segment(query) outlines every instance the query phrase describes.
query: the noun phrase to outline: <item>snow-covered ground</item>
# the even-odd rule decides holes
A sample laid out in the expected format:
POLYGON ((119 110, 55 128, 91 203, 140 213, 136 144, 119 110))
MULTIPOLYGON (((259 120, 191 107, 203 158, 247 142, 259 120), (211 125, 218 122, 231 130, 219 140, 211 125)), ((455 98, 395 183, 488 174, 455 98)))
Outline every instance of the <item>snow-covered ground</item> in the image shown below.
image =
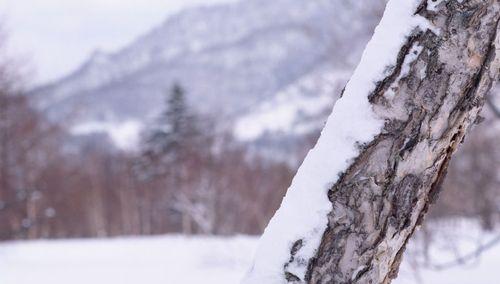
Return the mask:
MULTIPOLYGON (((110 283, 131 284, 145 283, 150 284, 216 284, 231 284, 238 283, 250 265, 257 242, 257 238, 244 236, 232 237, 198 237, 165 236, 159 237, 124 238, 105 240, 79 240, 16 242, 0 243, 0 284, 106 284, 110 283)), ((401 284, 479 284, 498 283, 500 276, 500 245, 485 251, 480 258, 470 263, 439 271, 421 268, 417 273, 414 269, 415 254, 420 246, 415 246, 421 239, 417 238, 411 244, 402 266, 399 278, 392 283, 401 284)), ((485 243, 494 238, 496 234, 484 234, 468 221, 457 224, 439 224, 434 237, 436 241, 431 248, 430 256, 434 264, 444 264, 456 258, 455 254, 462 255, 475 250, 479 243, 485 243)))
POLYGON ((250 262, 257 238, 246 237, 222 238, 190 238, 178 236, 168 236, 164 237, 130 238, 108 240, 42 241, 10 243, 0 245, 0 284, 104 284, 117 283, 124 284, 187 284, 210 283, 227 284, 238 283, 250 262))

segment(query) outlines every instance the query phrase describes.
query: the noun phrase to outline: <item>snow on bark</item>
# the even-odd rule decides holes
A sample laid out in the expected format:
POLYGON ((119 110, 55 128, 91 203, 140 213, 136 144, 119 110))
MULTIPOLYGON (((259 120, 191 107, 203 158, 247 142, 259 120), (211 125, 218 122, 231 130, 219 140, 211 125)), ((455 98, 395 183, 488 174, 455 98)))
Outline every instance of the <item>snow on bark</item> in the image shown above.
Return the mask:
POLYGON ((372 39, 368 44, 360 63, 346 87, 343 98, 338 101, 314 149, 310 151, 296 175, 281 206, 267 227, 260 241, 253 265, 242 283, 389 283, 396 275, 406 243, 436 197, 450 158, 481 110, 485 94, 491 86, 491 80, 498 78, 497 33, 500 5, 499 0, 448 0, 428 2, 424 0, 390 0, 372 39))
POLYGON ((398 53, 406 38, 414 29, 425 30, 428 26, 426 20, 414 13, 420 1, 414 0, 409 1, 393 0, 388 3, 384 16, 367 46, 360 62, 351 79, 347 84, 342 98, 338 100, 328 120, 316 145, 308 154, 293 180, 280 208, 270 222, 261 239, 256 253, 254 264, 243 283, 281 283, 285 281, 284 267, 287 263, 286 271, 300 279, 304 279, 309 261, 315 254, 327 225, 327 215, 332 209, 332 205, 328 198, 327 192, 336 182, 342 172, 346 170, 360 151, 360 145, 370 142, 382 129, 384 121, 376 117, 367 97, 376 87, 376 83, 388 75, 391 66, 395 66, 397 58, 393 55, 398 53), (294 251, 293 257, 294 261, 290 262, 290 251, 294 251))

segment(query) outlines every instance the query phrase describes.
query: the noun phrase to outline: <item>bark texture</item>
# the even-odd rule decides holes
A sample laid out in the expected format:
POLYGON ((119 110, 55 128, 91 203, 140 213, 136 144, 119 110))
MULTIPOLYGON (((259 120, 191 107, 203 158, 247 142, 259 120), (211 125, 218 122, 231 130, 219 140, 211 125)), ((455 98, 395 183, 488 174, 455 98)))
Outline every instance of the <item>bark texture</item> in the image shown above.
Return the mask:
MULTIPOLYGON (((386 120, 383 131, 368 145, 360 145, 361 153, 349 168, 329 191, 329 199, 332 203, 332 210, 328 217, 328 226, 315 256, 308 264, 306 283, 390 283, 397 275, 399 265, 407 242, 423 219, 430 205, 437 197, 451 157, 478 116, 492 81, 497 79, 499 70, 499 41, 497 34, 499 30, 500 0, 449 0, 440 2, 436 9, 429 10, 427 1, 423 1, 415 13, 427 18, 435 28, 431 31, 414 30, 397 56, 397 64, 391 67, 388 76, 379 83, 369 98, 376 114, 386 120)), ((301 247, 301 240, 297 240, 291 252, 290 263, 285 265, 285 275, 289 282, 300 282, 297 277, 287 271, 288 265, 294 261, 294 253, 301 247)))

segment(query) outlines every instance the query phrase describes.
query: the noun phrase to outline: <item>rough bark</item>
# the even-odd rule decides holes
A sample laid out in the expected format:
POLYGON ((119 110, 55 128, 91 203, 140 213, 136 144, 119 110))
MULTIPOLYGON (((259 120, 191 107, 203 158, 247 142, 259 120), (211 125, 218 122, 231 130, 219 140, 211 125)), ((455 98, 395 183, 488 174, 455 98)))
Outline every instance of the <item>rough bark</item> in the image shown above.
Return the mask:
MULTIPOLYGON (((349 168, 329 190, 329 199, 332 203, 332 210, 328 217, 328 225, 315 257, 309 262, 306 278, 307 283, 388 283, 397 276, 399 266, 407 242, 423 219, 429 207, 437 197, 451 157, 478 116, 493 80, 497 80, 499 69, 499 40, 497 36, 500 13, 500 0, 448 0, 440 3, 435 10, 427 10, 427 1, 423 1, 415 13, 427 18, 434 26, 433 31, 415 31, 411 34, 397 56, 397 64, 391 68, 391 74, 377 84, 377 88, 369 97, 375 113, 386 121, 383 131, 370 143, 360 146, 361 153, 349 168), (417 58, 405 67, 409 56, 417 58)), ((301 240, 297 240, 291 252, 290 263, 294 261, 294 253, 301 245, 301 240)), ((285 270, 285 275, 289 282, 295 282, 299 279, 285 270)))

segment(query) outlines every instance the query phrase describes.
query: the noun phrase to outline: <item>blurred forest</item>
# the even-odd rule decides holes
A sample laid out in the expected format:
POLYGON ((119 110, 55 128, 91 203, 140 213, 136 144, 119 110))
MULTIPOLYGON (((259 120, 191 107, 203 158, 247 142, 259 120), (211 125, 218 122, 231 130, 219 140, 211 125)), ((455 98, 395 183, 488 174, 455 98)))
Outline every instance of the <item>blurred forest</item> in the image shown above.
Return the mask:
MULTIPOLYGON (((174 85, 165 92, 163 112, 143 133, 139 151, 127 152, 108 146, 103 138, 75 142, 67 129, 62 125, 51 121, 34 107, 25 91, 17 64, 2 53, 0 60, 0 240, 51 238, 82 238, 130 235, 152 235, 169 233, 226 235, 233 234, 260 234, 279 205, 298 165, 266 158, 251 150, 247 145, 236 140, 229 131, 221 127, 217 117, 211 117, 198 113, 187 104, 185 98, 190 89, 189 85, 174 85)), ((464 217, 480 220, 484 229, 491 230, 498 224, 500 204, 500 150, 498 143, 500 137, 499 120, 492 107, 485 107, 483 120, 467 138, 453 161, 440 198, 430 217, 437 219, 464 217)), ((314 133, 301 140, 301 146, 289 154, 295 160, 301 161, 320 133, 314 133)), ((497 95, 498 89, 490 95, 497 95)))
POLYGON ((245 147, 235 142, 228 133, 217 131, 216 120, 206 117, 202 117, 191 111, 185 103, 185 91, 179 86, 175 86, 165 94, 165 111, 145 133, 140 153, 129 153, 108 147, 100 140, 79 143, 77 147, 67 142, 72 139, 64 128, 51 122, 31 106, 29 99, 16 84, 15 66, 5 63, 0 70, 0 239, 74 238, 79 237, 99 237, 125 235, 147 235, 180 232, 186 234, 232 234, 236 233, 259 234, 277 207, 294 172, 286 164, 267 161, 256 156, 247 155, 245 147))
POLYGON ((176 85, 168 96, 164 114, 158 118, 158 122, 145 133, 142 152, 134 154, 113 150, 91 142, 73 150, 64 143, 68 134, 60 127, 50 123, 39 113, 29 106, 28 98, 3 84, 0 99, 0 239, 66 238, 77 237, 98 237, 124 235, 146 235, 179 232, 186 234, 231 234, 236 233, 259 234, 277 207, 294 172, 287 165, 268 161, 247 155, 244 147, 234 142, 229 134, 206 131, 216 129, 213 120, 196 116, 188 110, 184 102, 182 89, 176 85))

